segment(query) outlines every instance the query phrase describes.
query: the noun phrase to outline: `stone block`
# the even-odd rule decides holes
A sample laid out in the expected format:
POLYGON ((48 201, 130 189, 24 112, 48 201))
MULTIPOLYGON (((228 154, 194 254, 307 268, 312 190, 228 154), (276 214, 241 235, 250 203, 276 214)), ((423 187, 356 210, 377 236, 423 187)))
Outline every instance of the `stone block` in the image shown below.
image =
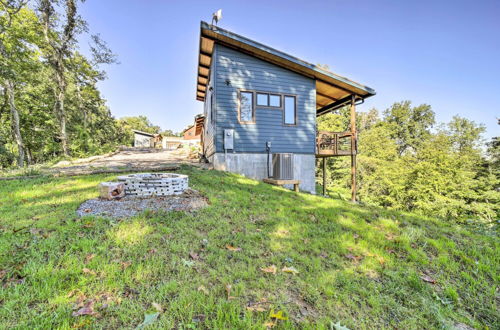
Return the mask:
POLYGON ((121 198, 125 196, 125 185, 121 182, 103 182, 99 184, 99 196, 101 199, 105 199, 109 200, 121 198))

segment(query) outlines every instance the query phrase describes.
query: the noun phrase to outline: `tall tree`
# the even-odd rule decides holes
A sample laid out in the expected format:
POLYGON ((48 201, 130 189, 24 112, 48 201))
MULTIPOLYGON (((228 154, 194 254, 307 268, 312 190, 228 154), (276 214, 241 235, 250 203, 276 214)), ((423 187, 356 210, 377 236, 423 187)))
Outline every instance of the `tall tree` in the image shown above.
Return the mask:
POLYGON ((424 140, 429 137, 430 129, 435 124, 435 115, 431 108, 431 106, 424 104, 414 107, 412 107, 410 101, 404 101, 402 102, 394 103, 391 107, 384 112, 384 118, 391 126, 392 135, 396 139, 398 146, 398 150, 400 155, 408 151, 414 152, 424 140))
POLYGON ((73 49, 76 44, 75 36, 80 33, 86 30, 86 22, 77 14, 77 4, 78 0, 64 0, 62 6, 65 12, 64 22, 60 22, 55 8, 60 4, 61 0, 39 0, 39 4, 38 9, 43 26, 43 31, 46 44, 45 51, 45 55, 49 64, 52 68, 56 83, 55 94, 56 101, 54 107, 55 114, 59 122, 60 136, 62 151, 65 156, 69 156, 67 126, 67 116, 65 108, 65 104, 67 84, 66 71, 67 71, 66 62, 71 57, 73 49))
MULTIPOLYGON (((18 153, 17 164, 20 167, 24 166, 25 154, 25 148, 22 134, 20 128, 20 117, 18 109, 16 105, 16 80, 23 75, 20 70, 27 58, 32 52, 25 37, 29 38, 29 34, 25 33, 17 20, 21 10, 26 6, 27 1, 21 0, 0 0, 0 53, 1 57, 0 64, 0 82, 5 96, 6 106, 8 107, 10 114, 11 134, 16 144, 18 153)), ((28 27, 27 23, 24 28, 28 27)))

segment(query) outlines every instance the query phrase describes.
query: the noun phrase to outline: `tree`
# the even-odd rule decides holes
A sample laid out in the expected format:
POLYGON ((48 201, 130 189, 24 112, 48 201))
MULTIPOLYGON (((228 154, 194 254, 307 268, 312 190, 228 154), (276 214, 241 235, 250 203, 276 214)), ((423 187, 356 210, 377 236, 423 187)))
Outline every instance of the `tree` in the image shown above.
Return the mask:
POLYGON ((404 101, 402 102, 394 103, 391 107, 384 112, 384 120, 391 125, 392 135, 395 139, 398 145, 398 151, 400 155, 408 151, 414 152, 418 148, 420 144, 428 138, 430 134, 430 128, 435 124, 435 117, 434 113, 429 105, 423 104, 413 108, 410 101, 404 101))
POLYGON ((67 79, 66 75, 67 67, 66 61, 72 56, 72 50, 76 44, 75 36, 80 33, 87 30, 86 22, 77 14, 77 4, 78 0, 64 0, 65 17, 64 22, 60 22, 54 6, 59 4, 60 0, 40 0, 38 9, 43 26, 43 30, 45 41, 44 54, 53 72, 56 84, 54 89, 55 99, 54 111, 59 123, 61 145, 64 156, 69 156, 67 128, 66 130, 67 118, 65 104, 67 84, 67 79))
MULTIPOLYGON (((16 79, 21 76, 21 68, 32 55, 32 51, 27 45, 25 37, 30 35, 22 34, 20 30, 21 28, 18 20, 21 11, 26 4, 26 1, 8 0, 2 0, 0 4, 1 13, 0 18, 0 54, 2 58, 0 65, 0 77, 6 104, 10 111, 11 132, 17 146, 18 152, 18 156, 17 163, 19 167, 24 166, 25 150, 23 139, 20 129, 20 119, 19 112, 16 106, 16 93, 15 91, 16 79)), ((27 23, 25 27, 31 27, 27 23)))

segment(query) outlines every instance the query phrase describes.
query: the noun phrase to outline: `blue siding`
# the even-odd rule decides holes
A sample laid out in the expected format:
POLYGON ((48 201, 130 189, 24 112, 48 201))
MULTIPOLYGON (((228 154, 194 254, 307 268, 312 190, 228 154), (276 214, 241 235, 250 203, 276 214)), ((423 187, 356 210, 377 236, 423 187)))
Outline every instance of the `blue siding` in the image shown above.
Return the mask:
POLYGON ((215 89, 216 118, 215 143, 217 152, 223 152, 223 130, 227 128, 235 129, 235 152, 266 152, 266 141, 272 141, 272 152, 287 152, 311 154, 315 154, 316 120, 315 97, 315 81, 288 70, 237 51, 217 44, 213 59, 215 66, 215 89), (239 89, 296 95, 298 117, 296 126, 283 126, 283 109, 262 108, 256 107, 256 124, 239 124, 238 119, 238 102, 237 97, 239 89), (230 80, 230 85, 226 85, 226 80, 230 80))
MULTIPOLYGON (((212 104, 216 103, 211 99, 215 97, 215 88, 214 84, 215 70, 215 60, 211 64, 209 83, 207 87, 207 91, 204 104, 205 125, 204 129, 203 150, 204 154, 208 157, 212 155, 215 151, 215 122, 212 118, 212 104), (209 90, 213 87, 213 91, 209 90)), ((214 58, 216 55, 216 49, 214 49, 214 58)))

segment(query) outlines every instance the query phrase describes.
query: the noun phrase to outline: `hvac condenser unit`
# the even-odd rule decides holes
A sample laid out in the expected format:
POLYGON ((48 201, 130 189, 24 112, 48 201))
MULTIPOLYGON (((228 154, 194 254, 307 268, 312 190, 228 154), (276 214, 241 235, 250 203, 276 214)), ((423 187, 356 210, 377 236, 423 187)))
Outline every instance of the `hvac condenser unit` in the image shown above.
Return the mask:
POLYGON ((272 155, 272 178, 279 180, 294 180, 293 167, 293 153, 276 153, 272 155))

